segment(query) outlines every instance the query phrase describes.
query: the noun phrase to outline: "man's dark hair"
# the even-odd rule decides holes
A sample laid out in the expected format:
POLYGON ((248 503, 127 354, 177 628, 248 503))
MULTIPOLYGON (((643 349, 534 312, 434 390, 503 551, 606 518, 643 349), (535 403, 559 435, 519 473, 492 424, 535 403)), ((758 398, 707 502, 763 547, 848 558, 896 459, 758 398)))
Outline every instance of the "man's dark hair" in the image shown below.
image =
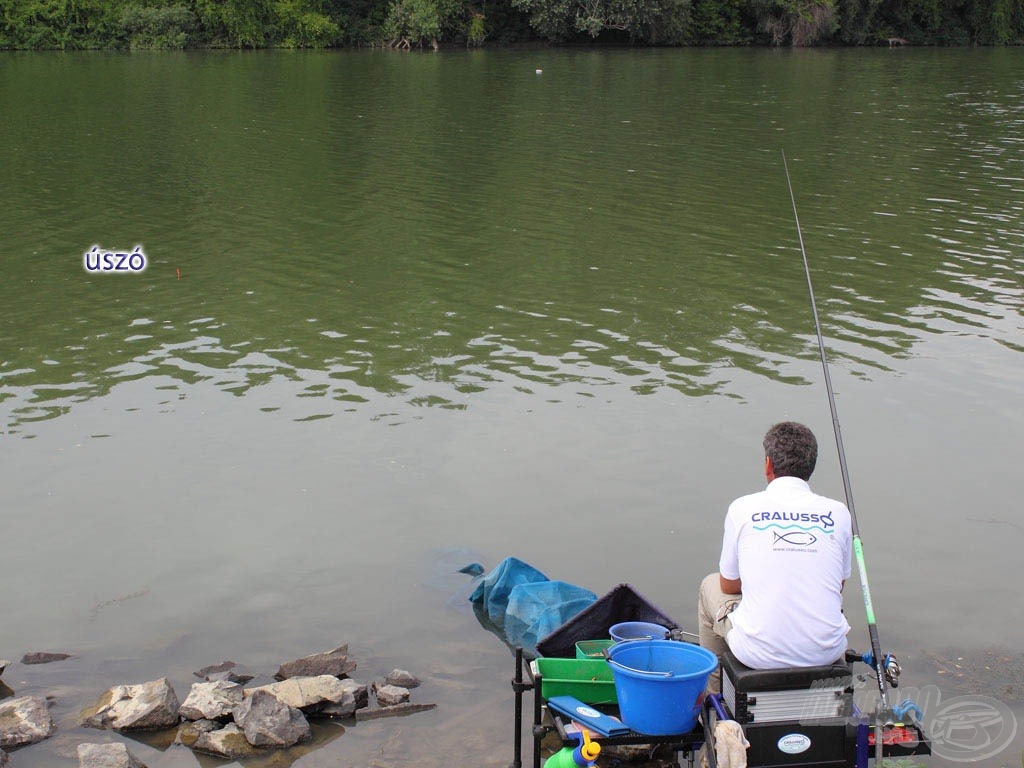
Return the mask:
POLYGON ((817 455, 817 442, 812 432, 804 425, 794 422, 782 422, 772 426, 765 436, 763 443, 765 454, 771 461, 776 477, 792 476, 808 481, 816 465, 817 455))

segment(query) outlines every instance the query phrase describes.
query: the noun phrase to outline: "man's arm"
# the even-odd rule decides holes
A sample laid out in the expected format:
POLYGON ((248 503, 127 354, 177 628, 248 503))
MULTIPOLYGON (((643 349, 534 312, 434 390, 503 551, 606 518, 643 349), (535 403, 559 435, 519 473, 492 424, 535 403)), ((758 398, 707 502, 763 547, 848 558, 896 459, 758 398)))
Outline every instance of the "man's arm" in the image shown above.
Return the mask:
POLYGON ((739 578, 735 579, 728 579, 720 575, 720 587, 722 592, 726 594, 741 594, 741 581, 739 578))
POLYGON ((722 549, 719 564, 720 589, 723 593, 732 595, 741 593, 741 586, 738 553, 738 533, 733 515, 727 513, 724 524, 722 549), (735 579, 725 577, 723 573, 736 573, 735 579))

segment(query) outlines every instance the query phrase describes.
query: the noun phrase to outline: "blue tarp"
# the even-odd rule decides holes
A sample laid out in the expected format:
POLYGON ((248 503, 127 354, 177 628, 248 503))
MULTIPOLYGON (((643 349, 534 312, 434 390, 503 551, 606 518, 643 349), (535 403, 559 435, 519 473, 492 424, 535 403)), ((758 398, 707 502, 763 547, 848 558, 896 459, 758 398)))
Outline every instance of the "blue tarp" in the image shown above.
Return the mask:
POLYGON ((565 582, 549 580, 544 574, 532 566, 514 557, 508 557, 482 579, 469 599, 486 611, 488 618, 503 631, 508 644, 522 646, 528 654, 533 654, 538 640, 545 637, 597 600, 596 595, 589 590, 565 582))
POLYGON ((505 616, 504 631, 509 641, 514 645, 519 645, 533 654, 538 641, 549 634, 596 601, 596 594, 587 589, 560 581, 544 581, 517 585, 511 592, 505 616))
POLYGON ((488 618, 499 625, 503 623, 510 593, 516 585, 549 580, 548 577, 532 566, 514 557, 507 557, 482 579, 470 597, 470 601, 482 605, 486 610, 488 618))

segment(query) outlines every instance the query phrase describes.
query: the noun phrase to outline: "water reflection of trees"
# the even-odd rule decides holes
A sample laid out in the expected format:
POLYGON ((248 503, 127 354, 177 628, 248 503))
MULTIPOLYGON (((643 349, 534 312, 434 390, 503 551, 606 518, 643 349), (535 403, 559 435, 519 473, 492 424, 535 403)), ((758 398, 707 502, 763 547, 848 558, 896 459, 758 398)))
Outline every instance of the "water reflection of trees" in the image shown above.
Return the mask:
MULTIPOLYGON (((237 397, 283 384, 330 410, 365 407, 393 397, 415 405, 463 408, 482 390, 509 386, 550 399, 591 396, 619 387, 642 394, 668 388, 688 396, 747 397, 734 372, 797 384, 818 351, 776 142, 776 125, 788 126, 791 161, 831 361, 863 377, 888 368, 930 333, 977 334, 1019 350, 1022 297, 1022 163, 1012 149, 1024 140, 1017 72, 1000 52, 989 70, 922 53, 894 68, 892 56, 801 53, 786 57, 734 52, 697 59, 685 52, 640 56, 587 53, 558 59, 575 88, 547 88, 516 75, 501 56, 464 61, 339 58, 310 79, 305 58, 272 68, 264 59, 200 62, 190 94, 205 107, 190 120, 166 121, 138 84, 112 96, 160 138, 161 152, 102 133, 62 151, 60 163, 50 163, 33 138, 15 170, 51 184, 9 191, 5 217, 53 206, 54 187, 64 191, 69 209, 110 208, 122 217, 170 222, 152 236, 164 249, 144 275, 129 282, 87 276, 52 259, 13 261, 0 288, 0 387, 8 430, 58 415, 127 381, 157 376, 183 388, 205 381, 237 397), (105 176, 106 163, 122 163, 168 177, 164 187, 137 187, 128 207, 121 192, 65 181, 105 176), (325 81, 345 90, 345 100, 323 98, 325 81), (182 281, 171 276, 182 255, 191 253, 182 281)), ((97 234, 84 228, 54 229, 53 219, 22 216, 24 251, 43 243, 56 253, 97 234)), ((42 125, 38 104, 10 125, 42 125)), ((92 108, 79 81, 69 103, 92 108)))

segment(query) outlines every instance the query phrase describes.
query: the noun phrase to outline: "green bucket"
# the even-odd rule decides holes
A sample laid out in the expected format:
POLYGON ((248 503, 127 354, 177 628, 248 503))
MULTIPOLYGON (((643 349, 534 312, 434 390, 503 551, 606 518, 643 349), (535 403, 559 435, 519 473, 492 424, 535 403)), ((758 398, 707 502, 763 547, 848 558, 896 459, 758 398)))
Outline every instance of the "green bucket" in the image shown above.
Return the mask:
POLYGON ((575 642, 576 656, 577 659, 594 659, 603 660, 605 657, 605 653, 616 641, 609 639, 599 639, 597 640, 586 640, 575 642))

